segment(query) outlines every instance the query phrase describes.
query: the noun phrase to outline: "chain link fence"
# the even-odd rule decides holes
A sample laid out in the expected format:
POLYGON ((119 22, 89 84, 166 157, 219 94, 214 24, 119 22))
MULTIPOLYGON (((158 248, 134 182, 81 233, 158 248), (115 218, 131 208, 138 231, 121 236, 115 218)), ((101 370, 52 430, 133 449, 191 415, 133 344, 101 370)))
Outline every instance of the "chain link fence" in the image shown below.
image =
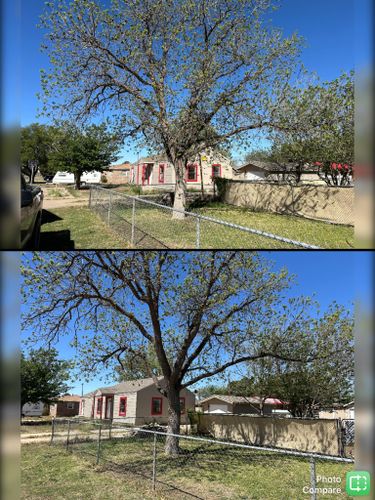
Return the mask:
POLYGON ((127 476, 128 474, 142 479, 146 488, 161 495, 170 494, 172 498, 227 499, 273 499, 306 498, 317 499, 326 494, 345 497, 345 474, 353 468, 354 460, 345 458, 262 447, 210 439, 206 437, 168 434, 161 430, 125 426, 107 421, 99 423, 87 422, 74 419, 53 424, 50 444, 56 446, 64 446, 68 451, 79 455, 93 465, 127 476), (166 442, 174 439, 175 453, 166 453, 166 442))
POLYGON ((283 235, 243 226, 197 213, 174 209, 168 206, 138 197, 128 195, 96 186, 90 186, 89 206, 117 233, 121 235, 129 248, 155 249, 164 248, 295 248, 319 249, 319 246, 290 238, 283 235))

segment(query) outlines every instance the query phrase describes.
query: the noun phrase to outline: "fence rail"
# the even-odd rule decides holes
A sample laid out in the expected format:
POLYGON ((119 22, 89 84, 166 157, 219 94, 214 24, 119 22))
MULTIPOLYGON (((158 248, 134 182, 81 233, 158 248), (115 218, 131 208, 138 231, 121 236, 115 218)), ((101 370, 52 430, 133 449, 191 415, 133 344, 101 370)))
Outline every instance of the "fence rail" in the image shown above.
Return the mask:
POLYGON ((329 487, 343 488, 346 471, 352 470, 354 461, 350 459, 327 455, 269 448, 212 439, 200 436, 187 436, 139 427, 125 427, 120 424, 108 422, 102 423, 72 419, 69 423, 53 423, 51 437, 51 445, 65 445, 69 452, 80 454, 95 465, 126 475, 130 474, 141 478, 149 489, 164 492, 174 490, 188 497, 204 499, 224 498, 267 498, 271 499, 317 497, 328 492, 323 489, 329 487))
POLYGON ((114 191, 94 185, 90 185, 89 207, 97 212, 107 223, 115 231, 121 235, 131 248, 264 248, 271 248, 275 247, 317 249, 321 247, 265 231, 240 225, 192 212, 177 209, 148 200, 114 191))

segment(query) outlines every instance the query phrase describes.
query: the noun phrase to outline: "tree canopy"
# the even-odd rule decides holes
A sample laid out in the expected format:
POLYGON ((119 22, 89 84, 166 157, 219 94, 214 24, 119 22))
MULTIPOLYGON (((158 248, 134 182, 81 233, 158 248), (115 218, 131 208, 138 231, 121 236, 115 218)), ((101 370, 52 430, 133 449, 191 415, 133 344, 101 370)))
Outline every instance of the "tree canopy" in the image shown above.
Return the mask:
POLYGON ((21 128, 20 146, 21 164, 23 170, 27 172, 30 178, 30 182, 34 183, 35 176, 38 170, 43 175, 52 174, 53 170, 49 162, 49 156, 53 150, 54 142, 57 131, 55 127, 37 123, 33 123, 21 128))
POLYGON ((49 156, 48 161, 50 167, 55 171, 64 171, 74 173, 75 181, 75 187, 79 190, 81 177, 84 172, 98 171, 102 171, 118 158, 119 142, 118 136, 108 131, 106 124, 86 126, 82 128, 68 123, 63 123, 58 130, 56 138, 55 146, 49 156))
MULTIPOLYGON (((84 251, 27 255, 23 268, 23 291, 27 308, 24 316, 25 326, 32 329, 31 339, 48 342, 56 341, 61 335, 67 335, 76 348, 79 368, 90 377, 93 370, 121 365, 123 359, 141 360, 161 394, 169 400, 169 430, 178 434, 180 421, 179 393, 181 389, 224 372, 231 367, 264 358, 273 358, 305 363, 320 356, 320 346, 325 342, 334 349, 332 336, 350 322, 350 313, 337 306, 319 315, 314 303, 306 297, 286 298, 285 293, 291 285, 291 279, 286 270, 275 272, 270 262, 259 254, 252 252, 141 252, 84 251), (154 374, 148 355, 149 349, 154 351, 164 379, 163 384, 154 374)), ((176 453, 176 441, 167 439, 167 451, 176 453)))
POLYGON ((185 207, 185 168, 189 159, 207 148, 239 142, 246 143, 249 139, 249 132, 277 125, 276 111, 283 98, 285 87, 296 67, 302 40, 295 34, 287 37, 269 22, 274 3, 270 0, 227 0, 216 2, 201 0, 112 0, 103 4, 90 0, 52 0, 47 3, 47 9, 42 19, 42 25, 47 34, 44 48, 48 51, 52 69, 41 76, 45 102, 44 111, 53 116, 58 112, 75 120, 85 120, 105 111, 120 130, 124 139, 139 140, 153 151, 162 150, 176 170, 175 208, 185 207))
POLYGON ((354 163, 354 72, 343 73, 336 79, 330 82, 322 83, 318 82, 310 84, 305 87, 290 87, 286 93, 286 97, 279 108, 281 127, 272 131, 271 136, 273 142, 269 158, 281 166, 291 162, 298 166, 300 172, 306 163, 315 166, 318 174, 329 185, 349 185, 352 172, 352 167, 354 163))
POLYGON ((60 395, 66 392, 69 388, 67 382, 70 377, 69 369, 71 368, 71 363, 63 360, 59 360, 56 349, 50 349, 41 348, 34 350, 30 350, 28 354, 21 353, 21 408, 26 403, 36 403, 40 401, 47 404, 55 402, 60 395))

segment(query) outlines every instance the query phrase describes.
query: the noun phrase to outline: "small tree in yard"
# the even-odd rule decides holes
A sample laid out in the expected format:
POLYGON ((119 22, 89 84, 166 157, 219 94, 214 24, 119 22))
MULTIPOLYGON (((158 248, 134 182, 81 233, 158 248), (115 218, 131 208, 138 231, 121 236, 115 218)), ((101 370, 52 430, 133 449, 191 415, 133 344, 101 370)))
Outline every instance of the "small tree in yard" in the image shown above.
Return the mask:
POLYGON ((105 124, 88 126, 83 129, 77 127, 71 124, 66 123, 60 126, 54 149, 49 156, 49 165, 56 171, 66 171, 74 174, 75 184, 75 189, 80 189, 81 177, 84 172, 101 171, 109 166, 111 162, 116 161, 119 147, 118 137, 112 133, 108 132, 105 124))
POLYGON ((56 132, 55 127, 34 123, 21 129, 20 144, 20 150, 21 162, 23 170, 27 172, 30 178, 30 182, 34 184, 35 176, 38 171, 43 175, 49 174, 53 172, 48 161, 49 155, 53 149, 54 139, 56 132))
POLYGON ((48 349, 40 348, 36 350, 31 350, 26 357, 24 353, 21 353, 21 410, 25 403, 36 403, 40 401, 46 404, 55 402, 58 396, 66 392, 69 388, 66 383, 69 378, 69 370, 71 367, 71 363, 57 359, 58 354, 55 349, 48 349))
POLYGON ((311 339, 315 344, 315 350, 319 351, 320 357, 304 364, 271 358, 259 360, 249 365, 249 376, 228 384, 228 391, 232 394, 246 396, 260 396, 263 402, 268 397, 276 397, 288 403, 288 408, 291 414, 296 417, 314 417, 317 411, 335 403, 346 403, 353 399, 354 373, 354 340, 352 320, 348 315, 344 321, 337 321, 340 315, 340 309, 336 309, 317 336, 311 339))
MULTIPOLYGON (((50 55, 52 70, 42 76, 46 112, 55 115, 57 109, 75 120, 85 119, 105 110, 112 117, 123 137, 132 140, 138 138, 153 151, 163 151, 176 171, 175 208, 185 208, 185 171, 188 160, 206 149, 237 141, 245 145, 249 139, 249 132, 277 125, 274 113, 283 98, 285 85, 296 66, 296 59, 301 45, 298 36, 284 37, 280 30, 271 28, 266 16, 273 7, 272 0, 228 0, 213 2, 202 0, 112 0, 104 5, 91 0, 47 1, 48 9, 42 19, 42 25, 47 31, 47 42, 45 46, 50 55)), ((182 216, 175 211, 175 217, 182 216)))
POLYGON ((317 173, 329 186, 345 186, 350 184, 354 159, 354 72, 344 73, 333 81, 323 84, 311 84, 304 88, 290 88, 285 99, 279 108, 279 118, 281 126, 270 135, 273 140, 270 158, 280 165, 285 165, 291 162, 295 164, 298 177, 300 176, 306 163, 316 167, 317 173))
MULTIPOLYGON (((26 306, 25 326, 32 329, 31 339, 53 342, 64 334, 69 335, 78 352, 78 364, 89 377, 94 369, 121 365, 123 359, 141 360, 159 391, 168 401, 168 432, 178 435, 180 426, 180 409, 179 394, 181 390, 205 379, 218 375, 239 364, 269 357, 304 362, 317 358, 320 354, 312 340, 317 336, 328 341, 335 330, 325 329, 327 323, 339 326, 347 321, 344 310, 334 308, 318 318, 314 307, 307 298, 285 299, 283 294, 290 286, 290 278, 285 270, 273 272, 270 263, 256 253, 244 252, 127 252, 94 251, 36 254, 25 254, 23 269, 24 280, 23 291, 26 306), (151 349, 155 354, 164 379, 163 384, 155 375, 149 353, 151 349)), ((167 454, 179 453, 178 440, 170 435, 166 442, 167 454)))

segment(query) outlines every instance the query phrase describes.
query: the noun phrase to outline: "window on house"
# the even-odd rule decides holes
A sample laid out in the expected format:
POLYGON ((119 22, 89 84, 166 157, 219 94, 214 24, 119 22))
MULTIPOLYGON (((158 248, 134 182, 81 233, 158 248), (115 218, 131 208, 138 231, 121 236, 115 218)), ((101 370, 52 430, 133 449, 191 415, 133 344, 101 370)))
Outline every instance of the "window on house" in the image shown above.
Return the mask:
POLYGON ((102 398, 99 398, 97 401, 97 414, 101 414, 102 408, 102 398))
POLYGON ((151 415, 161 415, 162 413, 162 398, 160 397, 153 397, 152 400, 151 411, 151 415))
POLYGON ((159 167, 159 183, 164 183, 165 166, 164 164, 160 164, 159 167))
POLYGON ((197 165, 191 164, 187 166, 187 181, 190 182, 197 181, 197 165))
POLYGON ((221 165, 219 164, 216 164, 212 165, 212 176, 213 178, 222 176, 221 175, 221 165))
POLYGON ((119 416, 126 416, 127 404, 127 397, 120 397, 119 404, 119 416))
POLYGON ((67 402, 67 408, 70 409, 74 409, 75 405, 74 407, 74 402, 67 402))
POLYGON ((179 398, 180 400, 180 412, 183 413, 184 413, 186 408, 185 397, 181 397, 179 398))

